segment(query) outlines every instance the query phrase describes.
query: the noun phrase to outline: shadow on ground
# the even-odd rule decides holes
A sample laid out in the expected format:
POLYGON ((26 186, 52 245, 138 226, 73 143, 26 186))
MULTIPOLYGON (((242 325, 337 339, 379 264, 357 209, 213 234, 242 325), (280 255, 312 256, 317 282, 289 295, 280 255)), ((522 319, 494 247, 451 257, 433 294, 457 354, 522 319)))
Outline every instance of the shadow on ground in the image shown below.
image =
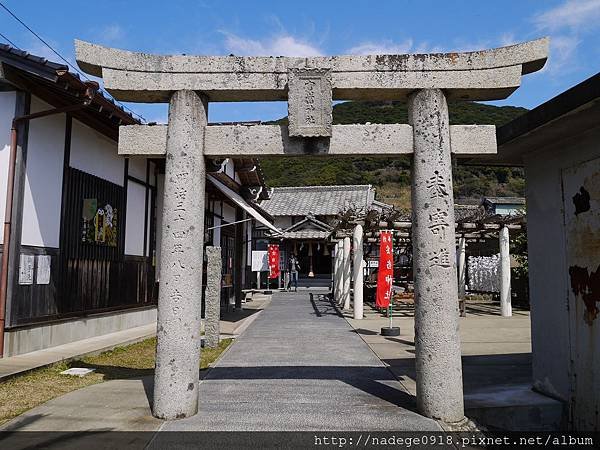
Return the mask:
POLYGON ((339 310, 335 306, 331 300, 328 294, 322 294, 310 293, 310 301, 312 308, 313 306, 314 314, 318 317, 322 317, 325 315, 332 315, 340 317, 343 317, 339 310))
POLYGON ((223 322, 235 323, 247 318, 261 311, 260 309, 243 309, 239 308, 234 311, 226 312, 222 312, 220 320, 223 322))
POLYGON ((416 406, 415 399, 409 394, 385 383, 394 384, 397 380, 387 367, 331 366, 281 366, 273 367, 269 366, 253 367, 228 367, 216 367, 211 370, 208 377, 211 381, 217 380, 319 380, 340 381, 368 394, 395 405, 406 409, 415 410, 416 406))
MULTIPOLYGON (((513 354, 501 354, 462 356, 463 380, 464 392, 467 393, 491 387, 507 384, 531 383, 531 353, 517 353, 513 354), (507 379, 507 374, 511 375, 507 379)), ((399 358, 397 359, 384 359, 383 362, 388 365, 400 380, 409 379, 416 380, 415 360, 411 358, 399 358)))

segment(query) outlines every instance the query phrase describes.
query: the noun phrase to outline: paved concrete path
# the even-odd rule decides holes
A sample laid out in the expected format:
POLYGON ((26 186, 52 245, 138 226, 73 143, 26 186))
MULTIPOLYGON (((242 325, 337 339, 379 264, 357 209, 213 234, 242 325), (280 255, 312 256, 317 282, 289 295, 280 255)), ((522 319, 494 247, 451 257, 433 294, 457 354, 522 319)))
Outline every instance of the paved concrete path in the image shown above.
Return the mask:
MULTIPOLYGON (((312 302, 307 291, 296 293, 275 294, 271 303, 259 314, 252 316, 254 320, 209 372, 199 385, 199 412, 195 417, 166 423, 151 416, 152 377, 137 379, 109 381, 72 392, 31 410, 1 427, 2 431, 60 431, 67 433, 81 431, 98 431, 239 430, 335 430, 352 431, 375 430, 441 430, 437 423, 412 411, 412 400, 389 370, 375 355, 348 323, 322 295, 315 294, 312 302)), ((152 440, 157 447, 172 434, 139 434, 133 445, 142 447, 152 440)), ((64 447, 65 442, 59 437, 32 433, 15 437, 32 436, 46 445, 49 438, 64 447)), ((85 448, 80 440, 70 440, 75 448, 85 448)))
POLYGON ((300 293, 282 293, 274 295, 271 303, 219 361, 199 386, 200 410, 197 416, 164 424, 160 430, 413 430, 440 430, 438 424, 408 409, 413 407, 411 398, 392 374, 323 295, 315 294, 311 300, 308 291, 300 293))

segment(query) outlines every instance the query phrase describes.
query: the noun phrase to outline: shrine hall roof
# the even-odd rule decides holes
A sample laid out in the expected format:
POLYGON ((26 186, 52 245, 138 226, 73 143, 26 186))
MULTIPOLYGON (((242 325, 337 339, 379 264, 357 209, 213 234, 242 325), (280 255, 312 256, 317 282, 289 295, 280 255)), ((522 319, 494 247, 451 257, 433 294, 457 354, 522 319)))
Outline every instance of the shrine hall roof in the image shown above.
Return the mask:
POLYGON ((306 216, 310 214, 317 216, 330 215, 335 215, 348 207, 368 208, 374 200, 376 190, 370 185, 339 185, 337 186, 314 186, 292 187, 281 187, 273 188, 269 200, 261 201, 260 206, 272 216, 306 216))

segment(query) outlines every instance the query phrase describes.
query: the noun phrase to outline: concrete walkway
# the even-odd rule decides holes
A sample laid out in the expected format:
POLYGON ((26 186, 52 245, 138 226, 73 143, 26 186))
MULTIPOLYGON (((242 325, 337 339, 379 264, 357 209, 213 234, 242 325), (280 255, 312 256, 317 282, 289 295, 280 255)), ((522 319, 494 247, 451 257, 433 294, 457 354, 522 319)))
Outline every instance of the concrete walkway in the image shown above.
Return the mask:
MULTIPOLYGON (((562 403, 532 391, 531 356, 530 312, 514 307, 512 317, 501 317, 498 303, 483 303, 467 302, 467 317, 460 318, 460 324, 465 410, 466 416, 483 425, 511 431, 550 431, 559 429, 562 412, 562 403)), ((381 337, 380 328, 388 326, 389 319, 367 305, 363 320, 354 320, 351 314, 344 314, 349 323, 378 356, 395 374, 409 393, 416 396, 416 382, 414 336, 414 307, 408 304, 394 309, 394 326, 399 326, 402 334, 398 337, 381 337)))
POLYGON ((199 385, 200 412, 194 417, 164 424, 163 430, 439 430, 437 423, 411 411, 411 398, 392 374, 323 295, 328 291, 322 290, 311 298, 308 292, 274 294, 271 304, 236 342, 199 385))
POLYGON ((206 430, 412 430, 442 430, 437 423, 412 411, 412 398, 407 394, 388 368, 383 364, 323 295, 314 295, 312 302, 308 292, 275 294, 269 306, 263 310, 208 373, 199 385, 200 411, 195 417, 165 423, 151 417, 152 379, 115 380, 76 391, 42 405, 9 422, 3 429, 37 431, 49 430, 70 432, 74 431, 127 430, 131 431, 206 430))

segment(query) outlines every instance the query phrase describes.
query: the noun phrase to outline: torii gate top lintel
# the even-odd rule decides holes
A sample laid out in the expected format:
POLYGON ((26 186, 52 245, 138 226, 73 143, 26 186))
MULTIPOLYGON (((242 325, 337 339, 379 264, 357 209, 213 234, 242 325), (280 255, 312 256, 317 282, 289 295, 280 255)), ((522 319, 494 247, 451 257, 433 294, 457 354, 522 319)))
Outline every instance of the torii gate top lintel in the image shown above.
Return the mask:
POLYGON ((333 100, 401 100, 416 89, 442 88, 448 98, 468 100, 495 100, 505 98, 520 86, 520 76, 542 69, 548 56, 549 38, 535 40, 500 48, 472 52, 387 55, 309 57, 269 57, 158 55, 114 49, 78 40, 75 41, 76 58, 81 69, 92 75, 103 77, 106 89, 118 100, 137 102, 168 102, 172 92, 179 90, 201 91, 212 101, 266 101, 287 99, 290 73, 305 70, 323 70, 330 79, 333 100))

